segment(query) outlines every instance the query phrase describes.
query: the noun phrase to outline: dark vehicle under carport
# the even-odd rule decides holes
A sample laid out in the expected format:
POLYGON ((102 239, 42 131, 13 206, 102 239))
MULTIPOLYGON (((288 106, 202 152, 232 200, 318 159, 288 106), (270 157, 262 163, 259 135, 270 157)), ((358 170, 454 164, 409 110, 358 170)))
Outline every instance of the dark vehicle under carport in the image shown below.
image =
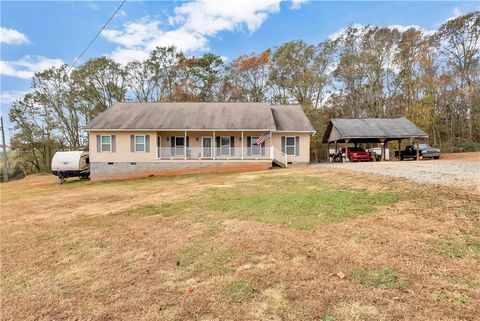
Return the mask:
POLYGON ((408 139, 411 145, 417 146, 415 159, 420 159, 420 155, 418 146, 419 140, 428 139, 428 134, 419 128, 414 124, 405 118, 377 118, 355 119, 343 119, 335 118, 330 120, 323 137, 323 143, 327 144, 329 151, 329 145, 334 143, 336 152, 338 149, 338 143, 343 144, 348 154, 348 144, 358 145, 359 144, 381 144, 381 160, 385 160, 385 148, 389 141, 398 141, 398 154, 400 155, 402 141, 408 139))

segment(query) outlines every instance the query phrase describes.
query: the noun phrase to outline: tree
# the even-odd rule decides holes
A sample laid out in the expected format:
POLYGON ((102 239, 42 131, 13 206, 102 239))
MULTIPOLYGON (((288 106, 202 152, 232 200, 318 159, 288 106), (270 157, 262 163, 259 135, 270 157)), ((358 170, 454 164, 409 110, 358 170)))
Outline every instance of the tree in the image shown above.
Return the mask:
POLYGON ((274 101, 284 104, 293 101, 305 106, 311 106, 318 107, 322 100, 322 94, 328 80, 327 73, 331 58, 331 43, 327 41, 318 45, 309 45, 300 40, 288 42, 277 48, 275 50, 272 56, 270 77, 270 81, 275 91, 274 101))
POLYGON ((230 64, 229 72, 232 84, 233 99, 237 101, 256 102, 262 102, 267 100, 268 91, 269 85, 268 81, 270 68, 270 59, 271 51, 267 50, 257 55, 253 54, 240 56, 230 64))
POLYGON ((111 107, 114 103, 124 101, 126 96, 126 71, 122 66, 111 59, 105 57, 101 57, 89 60, 77 69, 73 70, 71 76, 73 83, 75 93, 82 102, 84 110, 88 112, 87 117, 87 121, 91 120, 93 117, 111 107))

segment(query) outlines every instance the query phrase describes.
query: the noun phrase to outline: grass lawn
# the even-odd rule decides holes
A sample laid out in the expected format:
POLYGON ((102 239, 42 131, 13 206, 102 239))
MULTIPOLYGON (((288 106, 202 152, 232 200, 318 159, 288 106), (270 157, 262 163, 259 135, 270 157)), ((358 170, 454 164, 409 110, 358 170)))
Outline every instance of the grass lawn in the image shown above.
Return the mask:
POLYGON ((253 173, 209 175, 113 182, 72 181, 60 186, 54 177, 35 176, 1 185, 1 268, 2 320, 16 320, 294 320, 475 320, 480 314, 480 201, 477 194, 456 188, 425 185, 338 170, 315 168, 293 168, 253 173))

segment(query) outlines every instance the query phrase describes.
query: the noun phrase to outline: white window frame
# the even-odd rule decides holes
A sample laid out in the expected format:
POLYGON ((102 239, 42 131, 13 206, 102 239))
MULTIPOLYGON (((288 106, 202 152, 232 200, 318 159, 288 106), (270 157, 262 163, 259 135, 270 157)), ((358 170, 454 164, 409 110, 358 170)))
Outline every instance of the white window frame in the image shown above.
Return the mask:
POLYGON ((296 142, 296 137, 294 136, 286 136, 285 139, 285 151, 286 155, 291 156, 296 156, 297 152, 296 154, 297 149, 296 142), (287 144, 289 138, 293 138, 293 145, 291 145, 287 144), (293 147, 293 154, 289 154, 288 151, 288 147, 293 147))
POLYGON ((146 150, 146 135, 135 135, 134 138, 134 151, 137 152, 145 152, 146 150), (137 137, 143 137, 143 144, 137 143, 137 137), (137 145, 143 145, 143 150, 137 150, 137 145))
POLYGON ((101 135, 100 144, 101 149, 100 147, 101 152, 112 152, 112 135, 101 135), (107 144, 102 142, 104 137, 108 137, 109 139, 109 143, 107 144), (109 149, 108 150, 104 150, 103 147, 104 145, 108 145, 109 147, 109 149))
POLYGON ((185 136, 174 136, 174 156, 184 156, 185 152, 186 140, 185 136), (179 138, 183 139, 183 145, 178 145, 182 147, 181 153, 177 153, 177 147, 178 149, 177 142, 177 138, 179 138))
POLYGON ((229 136, 220 136, 220 151, 219 156, 231 156, 231 137, 229 136), (228 150, 227 148, 228 153, 223 153, 224 146, 222 141, 224 137, 228 139, 228 150))
POLYGON ((251 156, 261 156, 262 154, 262 145, 256 145, 256 141, 261 137, 259 136, 251 136, 251 147, 250 145, 251 152, 251 156), (258 154, 254 153, 254 151, 257 151, 258 149, 258 154))

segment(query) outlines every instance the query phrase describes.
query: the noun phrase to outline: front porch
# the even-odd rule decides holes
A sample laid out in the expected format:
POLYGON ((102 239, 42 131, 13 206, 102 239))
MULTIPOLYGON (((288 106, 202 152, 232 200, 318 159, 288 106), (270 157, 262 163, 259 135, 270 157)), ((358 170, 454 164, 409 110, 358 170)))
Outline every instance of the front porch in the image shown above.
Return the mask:
POLYGON ((157 132, 156 145, 156 157, 160 160, 260 160, 274 160, 277 153, 272 144, 272 139, 269 139, 261 144, 257 145, 256 142, 263 132, 248 132, 240 131, 236 132, 230 131, 226 132, 210 131, 212 132, 201 131, 186 131, 180 132, 157 132))

